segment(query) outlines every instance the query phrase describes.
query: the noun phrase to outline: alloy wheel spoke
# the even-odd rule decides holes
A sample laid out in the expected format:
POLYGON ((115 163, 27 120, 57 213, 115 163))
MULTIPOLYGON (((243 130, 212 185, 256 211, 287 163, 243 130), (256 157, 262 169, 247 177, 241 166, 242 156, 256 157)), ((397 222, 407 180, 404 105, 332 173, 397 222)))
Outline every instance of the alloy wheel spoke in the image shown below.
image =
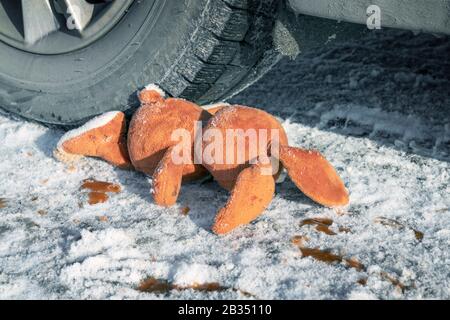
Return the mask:
POLYGON ((58 4, 63 12, 66 18, 66 25, 69 30, 77 30, 81 33, 89 24, 94 14, 94 4, 89 3, 85 0, 59 0, 55 1, 55 5, 58 4))
POLYGON ((54 14, 49 0, 21 0, 22 8, 23 23, 25 43, 31 45, 37 42, 49 34, 58 30, 60 26, 54 14))

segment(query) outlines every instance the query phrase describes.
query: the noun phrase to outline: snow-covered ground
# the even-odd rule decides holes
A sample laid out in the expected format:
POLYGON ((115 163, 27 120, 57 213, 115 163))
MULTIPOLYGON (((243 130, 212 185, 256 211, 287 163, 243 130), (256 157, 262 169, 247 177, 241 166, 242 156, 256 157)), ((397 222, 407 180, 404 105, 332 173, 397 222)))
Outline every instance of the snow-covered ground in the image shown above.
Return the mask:
POLYGON ((234 98, 233 102, 261 107, 281 117, 293 145, 319 149, 338 169, 351 193, 351 203, 345 211, 337 212, 314 204, 299 192, 289 180, 277 186, 277 195, 267 211, 255 222, 221 238, 212 234, 210 229, 216 210, 227 200, 227 193, 212 182, 194 183, 183 186, 178 206, 170 209, 159 208, 151 201, 149 181, 140 174, 116 169, 101 161, 87 159, 75 167, 64 165, 53 158, 52 151, 63 132, 0 114, 0 298, 100 298, 119 299, 190 298, 335 299, 370 298, 450 298, 450 42, 427 35, 414 36, 409 33, 393 32, 384 37, 370 35, 361 42, 337 45, 304 54, 296 61, 284 60, 260 82, 234 98), (121 184, 123 192, 111 195, 109 202, 93 206, 88 205, 86 192, 79 189, 83 179, 91 178, 121 184), (345 263, 327 264, 303 255, 291 239, 303 235, 306 247, 328 250, 347 259, 355 259, 364 265, 364 269, 349 268, 345 263), (161 294, 141 292, 137 289, 142 281, 152 277, 170 282, 173 289, 161 294), (310 225, 300 226, 304 218, 331 217, 333 236, 320 232, 310 225), (221 290, 207 292, 187 288, 204 283, 220 283, 221 290))

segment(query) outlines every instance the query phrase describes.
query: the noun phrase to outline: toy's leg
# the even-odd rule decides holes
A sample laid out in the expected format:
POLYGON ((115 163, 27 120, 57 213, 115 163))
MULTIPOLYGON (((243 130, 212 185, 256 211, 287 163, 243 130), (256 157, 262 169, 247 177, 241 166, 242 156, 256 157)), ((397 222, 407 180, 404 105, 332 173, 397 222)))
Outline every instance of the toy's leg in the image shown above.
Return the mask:
POLYGON ((255 164, 243 170, 239 175, 227 203, 217 214, 213 228, 213 231, 217 234, 224 234, 229 232, 241 225, 246 224, 257 218, 267 207, 273 198, 275 190, 275 184, 274 177, 268 173, 262 171, 263 167, 259 164, 255 164))
POLYGON ((97 157, 103 159, 112 164, 124 168, 130 168, 131 164, 128 155, 126 139, 126 121, 124 113, 120 112, 108 112, 91 120, 81 127, 67 132, 61 139, 55 152, 56 156, 63 161, 68 161, 79 156, 84 156, 97 157))
POLYGON ((283 165, 286 169, 291 179, 302 192, 317 203, 330 207, 342 206, 348 204, 349 200, 348 192, 343 182, 333 167, 319 152, 286 146, 280 146, 280 159, 283 165))
POLYGON ((172 147, 167 149, 157 168, 155 170, 153 176, 153 188, 152 192, 155 203, 161 206, 169 207, 175 204, 177 200, 181 186, 183 174, 183 164, 174 164, 172 160, 172 151, 174 147, 172 147))

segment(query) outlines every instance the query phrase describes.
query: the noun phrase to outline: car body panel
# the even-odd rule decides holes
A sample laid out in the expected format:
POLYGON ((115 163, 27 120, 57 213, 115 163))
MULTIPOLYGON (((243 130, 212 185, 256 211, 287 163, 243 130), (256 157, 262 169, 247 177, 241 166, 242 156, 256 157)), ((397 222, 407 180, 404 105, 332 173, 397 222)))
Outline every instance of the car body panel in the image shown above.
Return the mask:
POLYGON ((381 25, 383 27, 388 27, 433 33, 450 34, 450 0, 288 0, 289 4, 294 11, 301 14, 343 21, 364 24, 370 19, 372 14, 378 14, 374 8, 379 10, 381 25))

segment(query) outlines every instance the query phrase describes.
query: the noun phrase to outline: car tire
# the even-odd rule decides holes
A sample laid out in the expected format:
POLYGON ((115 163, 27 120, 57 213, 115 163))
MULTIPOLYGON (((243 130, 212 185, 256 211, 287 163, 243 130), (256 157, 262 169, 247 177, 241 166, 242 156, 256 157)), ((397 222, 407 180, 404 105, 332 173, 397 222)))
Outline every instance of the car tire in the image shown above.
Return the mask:
POLYGON ((87 47, 68 53, 53 55, 28 53, 0 41, 0 105, 3 109, 26 118, 47 124, 69 126, 79 125, 94 116, 110 110, 133 111, 138 105, 136 91, 150 83, 157 83, 171 96, 185 98, 203 104, 224 100, 239 92, 266 72, 280 57, 273 48, 272 36, 279 5, 278 0, 193 0, 189 1, 167 0, 134 1, 111 31, 87 47))

